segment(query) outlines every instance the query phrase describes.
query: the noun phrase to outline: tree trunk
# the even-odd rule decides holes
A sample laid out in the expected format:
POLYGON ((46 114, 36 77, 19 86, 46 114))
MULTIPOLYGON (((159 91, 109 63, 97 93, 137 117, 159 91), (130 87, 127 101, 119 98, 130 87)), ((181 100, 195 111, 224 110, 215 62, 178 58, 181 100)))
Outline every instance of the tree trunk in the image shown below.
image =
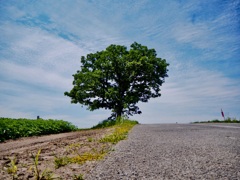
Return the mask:
POLYGON ((121 117, 123 113, 123 107, 121 106, 119 107, 117 107, 116 115, 117 113, 116 121, 120 121, 121 119, 121 117))

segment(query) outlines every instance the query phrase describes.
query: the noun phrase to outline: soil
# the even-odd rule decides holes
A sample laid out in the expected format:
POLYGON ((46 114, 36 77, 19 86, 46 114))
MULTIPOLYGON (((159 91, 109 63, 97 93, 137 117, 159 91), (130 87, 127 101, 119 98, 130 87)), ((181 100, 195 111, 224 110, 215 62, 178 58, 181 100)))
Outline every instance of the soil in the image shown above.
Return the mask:
POLYGON ((96 165, 99 162, 95 160, 91 161, 88 161, 83 164, 78 164, 70 163, 64 166, 56 168, 54 162, 56 157, 58 158, 75 156, 81 154, 94 151, 97 152, 103 149, 108 151, 112 148, 110 144, 105 144, 98 142, 102 137, 113 132, 113 128, 105 128, 107 129, 88 130, 66 133, 37 137, 33 137, 23 138, 16 140, 11 140, 0 143, 0 179, 13 179, 13 175, 7 172, 11 166, 11 159, 16 159, 17 173, 17 179, 35 179, 36 175, 34 172, 34 157, 41 148, 41 152, 39 157, 38 168, 41 175, 45 171, 51 172, 52 178, 57 179, 77 179, 76 176, 81 176, 85 177, 96 165))

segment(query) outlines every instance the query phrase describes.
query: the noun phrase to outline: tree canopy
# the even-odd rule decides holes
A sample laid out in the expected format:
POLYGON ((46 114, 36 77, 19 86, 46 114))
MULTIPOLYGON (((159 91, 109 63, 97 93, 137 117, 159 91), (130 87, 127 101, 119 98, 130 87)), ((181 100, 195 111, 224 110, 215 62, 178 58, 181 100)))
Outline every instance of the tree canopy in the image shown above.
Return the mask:
POLYGON ((124 114, 127 115, 140 114, 141 112, 139 108, 136 104, 139 102, 147 102, 151 98, 161 97, 160 88, 165 81, 165 77, 168 77, 167 73, 169 64, 167 63, 165 59, 158 58, 155 49, 147 49, 149 48, 135 42, 130 46, 130 50, 127 50, 127 47, 119 45, 111 45, 104 50, 96 53, 91 53, 81 57, 81 69, 74 74, 73 87, 70 92, 63 93, 71 98, 71 103, 79 103, 88 107, 88 109, 92 111, 101 108, 112 110, 112 114, 111 118, 115 118, 124 114))

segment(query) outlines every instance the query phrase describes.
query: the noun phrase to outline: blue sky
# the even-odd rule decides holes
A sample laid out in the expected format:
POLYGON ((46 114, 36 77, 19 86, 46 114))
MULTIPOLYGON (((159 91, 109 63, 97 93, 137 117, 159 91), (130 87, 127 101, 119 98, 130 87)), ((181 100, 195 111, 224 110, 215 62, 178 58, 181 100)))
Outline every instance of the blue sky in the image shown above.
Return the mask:
POLYGON ((121 1, 109 0, 49 0, 45 1, 27 0, 0 0, 0 117, 27 118, 36 118, 38 115, 43 118, 62 119, 69 121, 80 127, 89 127, 108 117, 112 112, 101 110, 90 112, 84 107, 70 103, 70 98, 63 95, 64 91, 69 91, 72 87, 72 76, 80 67, 80 57, 104 49, 111 44, 124 45, 128 47, 135 41, 150 48, 155 48, 159 57, 166 59, 169 64, 169 76, 161 88, 162 94, 161 98, 152 99, 147 103, 138 103, 143 113, 132 117, 142 123, 186 123, 203 120, 221 119, 221 107, 226 116, 240 118, 240 18, 239 14, 240 0, 234 0, 155 0, 125 0, 121 1))

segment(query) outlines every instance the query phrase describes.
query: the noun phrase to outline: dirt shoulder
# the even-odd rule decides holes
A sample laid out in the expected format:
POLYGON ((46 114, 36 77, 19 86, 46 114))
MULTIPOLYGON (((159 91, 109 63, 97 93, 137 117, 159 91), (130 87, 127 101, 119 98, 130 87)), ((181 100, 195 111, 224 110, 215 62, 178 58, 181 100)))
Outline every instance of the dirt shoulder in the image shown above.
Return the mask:
POLYGON ((8 172, 11 168, 11 159, 16 159, 17 175, 18 179, 34 179, 34 163, 33 158, 38 152, 41 148, 41 153, 39 157, 39 161, 38 166, 40 173, 45 170, 51 174, 56 179, 74 179, 78 176, 83 175, 83 177, 94 168, 97 162, 95 161, 88 161, 84 164, 72 163, 56 168, 55 163, 54 164, 56 158, 60 159, 64 157, 71 156, 88 153, 89 154, 105 150, 111 146, 108 144, 99 143, 99 139, 110 133, 114 130, 110 128, 105 128, 107 129, 89 130, 66 133, 36 137, 22 138, 18 140, 10 140, 0 144, 0 176, 4 179, 12 179, 12 176, 8 172))

